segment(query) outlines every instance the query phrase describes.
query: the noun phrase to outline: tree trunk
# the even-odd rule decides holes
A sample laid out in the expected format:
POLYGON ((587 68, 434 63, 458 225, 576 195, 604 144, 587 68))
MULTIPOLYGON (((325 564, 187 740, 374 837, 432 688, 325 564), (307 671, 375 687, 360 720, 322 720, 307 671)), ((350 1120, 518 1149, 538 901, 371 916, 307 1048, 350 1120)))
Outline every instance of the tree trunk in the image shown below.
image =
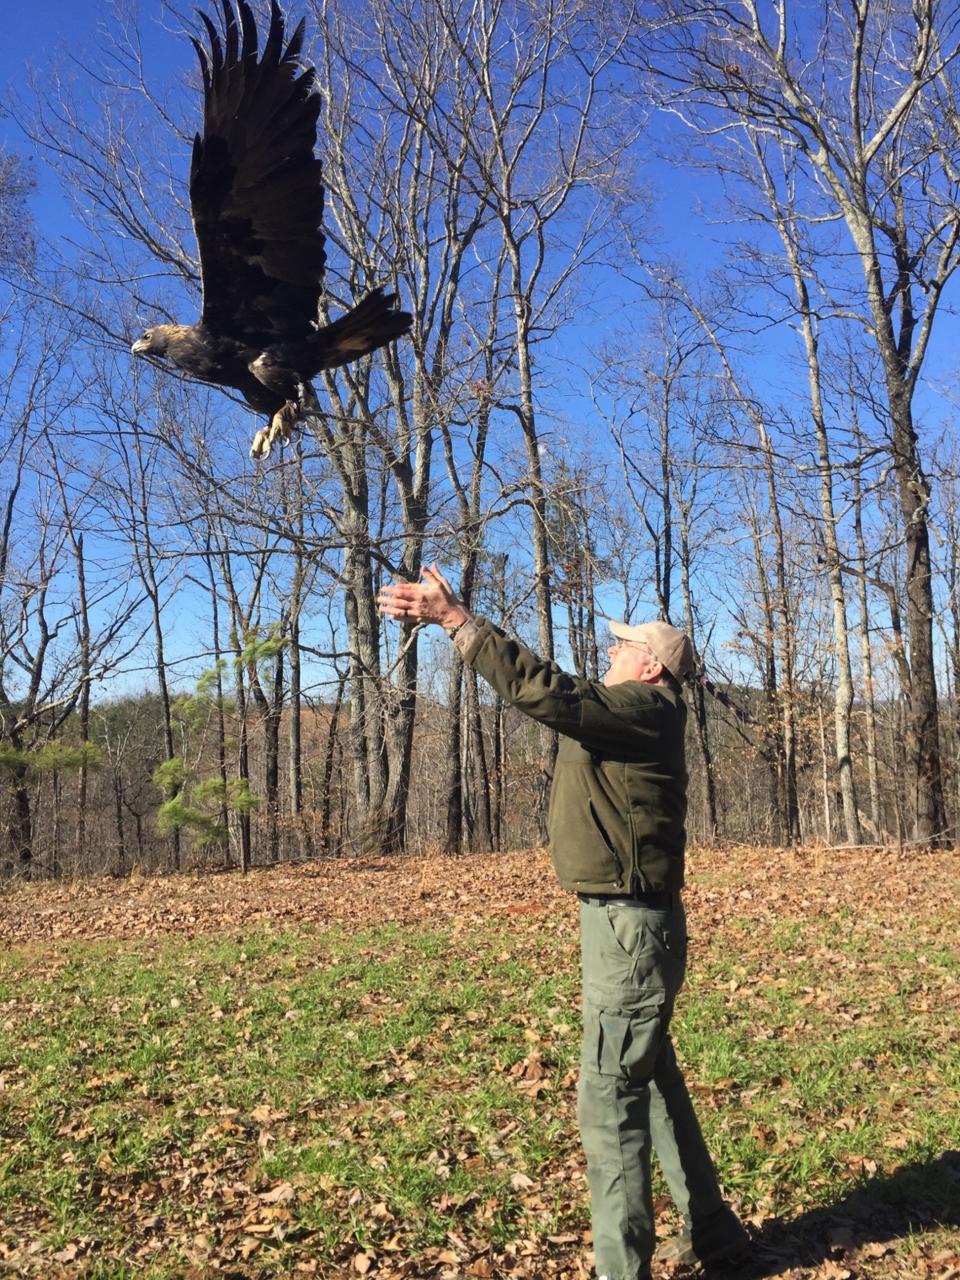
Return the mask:
MULTIPOLYGON (((62 779, 60 770, 52 769, 50 777, 52 815, 51 850, 51 876, 55 881, 61 877, 63 868, 62 863, 62 779)), ((38 778, 37 783, 37 804, 34 810, 42 812, 41 803, 42 798, 43 778, 38 778)))
POLYGON ((929 536, 926 515, 930 494, 918 457, 910 403, 900 403, 893 424, 894 457, 905 536, 907 625, 910 643, 910 683, 907 689, 909 776, 913 784, 911 788, 912 839, 934 847, 943 846, 947 835, 939 747, 939 723, 932 622, 934 611, 929 536))
POLYGON ((284 650, 281 646, 274 657, 272 693, 265 726, 265 764, 266 794, 268 810, 268 835, 269 861, 274 864, 280 862, 280 739, 284 694, 284 650))
MULTIPOLYGON (((320 844, 325 856, 331 856, 333 849, 331 836, 332 828, 333 776, 340 718, 347 677, 343 675, 338 682, 336 698, 331 714, 324 753, 321 788, 321 807, 320 844)), ((346 806, 341 805, 341 814, 346 806)))
POLYGON ((957 505, 959 495, 955 489, 947 505, 945 539, 947 550, 946 581, 948 594, 950 621, 950 632, 947 638, 947 647, 952 678, 952 721, 954 750, 954 808, 951 824, 952 830, 956 833, 960 824, 960 637, 960 512, 957 505))
POLYGON ((857 554, 857 592, 860 615, 860 636, 865 728, 865 745, 870 805, 870 817, 874 838, 879 841, 885 839, 886 827, 881 799, 878 760, 878 745, 871 644, 871 619, 867 583, 867 557, 862 521, 862 497, 859 471, 855 469, 852 476, 852 489, 854 513, 854 531, 857 554))
POLYGON ((123 791, 122 768, 121 762, 117 759, 113 771, 114 813, 116 840, 116 875, 121 876, 126 875, 126 857, 123 815, 123 791))
POLYGON ((907 224, 902 192, 895 188, 896 220, 894 231, 894 255, 899 275, 899 327, 895 333, 891 308, 887 303, 873 228, 864 215, 855 228, 854 237, 860 249, 878 347, 884 370, 892 435, 892 459, 897 484, 905 553, 906 622, 909 641, 909 682, 905 690, 908 717, 906 746, 910 784, 910 813, 913 839, 934 848, 945 844, 946 820, 940 762, 938 709, 933 638, 934 600, 927 514, 930 501, 930 489, 922 467, 912 411, 913 392, 920 364, 913 358, 916 324, 912 295, 913 263, 907 244, 907 224))
POLYGON ((774 637, 774 609, 771 601, 762 541, 757 514, 751 513, 752 540, 762 614, 762 642, 760 648, 761 685, 763 701, 763 718, 761 755, 767 765, 772 843, 779 844, 789 839, 789 822, 787 814, 786 787, 782 733, 783 727, 778 689, 777 656, 774 637))
POLYGON ((788 258, 805 349, 811 412, 818 453, 820 503, 833 617, 833 644, 837 673, 837 684, 834 697, 834 729, 837 775, 842 801, 846 840, 852 845, 860 842, 860 827, 851 749, 851 715, 853 703, 853 688, 841 561, 833 496, 833 471, 823 396, 818 334, 797 242, 795 225, 784 216, 773 181, 761 150, 755 141, 755 153, 766 197, 788 258))
POLYGON ((303 820, 302 710, 300 630, 301 555, 298 548, 294 588, 292 595, 289 629, 289 686, 288 739, 289 799, 291 819, 296 830, 299 856, 302 859, 311 855, 309 838, 303 820))
MULTIPOLYGON (((547 521, 547 505, 535 416, 529 345, 529 302, 523 295, 518 252, 514 264, 514 279, 516 319, 516 350, 520 381, 521 427, 526 449, 530 492, 531 530, 539 655, 549 661, 554 658, 554 644, 547 521)), ((540 843, 547 842, 547 803, 554 772, 558 743, 557 733, 539 724, 540 763, 536 786, 536 817, 540 843)))
POLYGON ((26 881, 32 879, 33 857, 33 830, 27 770, 25 765, 17 765, 11 772, 14 795, 14 801, 11 824, 11 842, 19 872, 26 881))
MULTIPOLYGON (((491 831, 494 848, 499 851, 503 850, 505 841, 507 782, 506 767, 506 745, 505 702, 495 695, 492 710, 492 728, 491 831)), ((496 603, 496 616, 502 625, 507 615, 507 599, 506 576, 508 556, 505 552, 490 557, 490 584, 496 603)))
POLYGON ((821 692, 817 698, 818 719, 821 755, 821 780, 823 805, 824 839, 828 844, 832 838, 832 820, 830 796, 830 771, 827 752, 825 727, 821 692))
POLYGON ((445 853, 458 853, 461 848, 464 818, 464 780, 462 740, 462 694, 464 666, 458 651, 454 647, 451 658, 446 715, 446 729, 444 735, 446 767, 443 794, 445 798, 444 832, 442 848, 445 853))
POLYGON ((692 690, 694 723, 704 779, 707 837, 710 843, 715 843, 719 833, 715 772, 709 738, 705 694, 702 680, 703 664, 696 641, 690 575, 689 534, 686 511, 681 504, 680 515, 680 566, 681 588, 684 605, 685 630, 694 647, 696 677, 692 690))
POLYGON ((774 557, 777 606, 780 616, 780 626, 775 628, 776 639, 780 652, 780 706, 784 809, 788 843, 800 842, 801 834, 797 779, 796 720, 796 702, 794 684, 794 621, 787 580, 785 543, 777 487, 773 448, 765 427, 760 423, 760 436, 764 457, 774 537, 774 557))
MULTIPOLYGON (((84 540, 81 532, 75 539, 74 546, 77 575, 77 601, 80 614, 80 670, 82 685, 78 702, 78 731, 81 744, 87 744, 90 736, 91 634, 87 596, 84 554, 84 540)), ((78 874, 84 871, 88 798, 88 768, 85 756, 78 769, 76 823, 74 858, 75 870, 78 874)))
POLYGON ((212 637, 216 671, 216 726, 218 774, 222 789, 222 796, 219 806, 218 823, 225 831, 228 826, 228 811, 226 802, 228 782, 225 711, 222 668, 223 656, 220 633, 219 610, 219 596, 211 547, 209 531, 206 542, 205 559, 210 585, 211 603, 212 637))
POLYGON ((361 528, 355 527, 355 538, 348 549, 345 576, 350 686, 350 747, 354 765, 354 786, 357 809, 355 839, 360 850, 369 853, 382 852, 386 843, 386 818, 385 807, 388 779, 388 763, 383 721, 385 714, 381 684, 379 640, 380 625, 374 602, 374 590, 367 548, 369 544, 361 528))
MULTIPOLYGON (((232 601, 233 623, 233 635, 236 713, 237 717, 237 778, 245 792, 249 786, 249 754, 247 712, 247 699, 242 659, 243 641, 239 628, 240 620, 236 612, 236 604, 232 601)), ((242 808, 237 814, 239 842, 239 869, 243 875, 250 871, 252 855, 251 816, 247 808, 242 808)))
POLYGON ((471 669, 466 674, 466 694, 469 755, 473 765, 474 784, 472 789, 474 797, 472 808, 474 816, 472 850, 488 852, 493 846, 492 819, 490 795, 490 780, 488 772, 482 720, 482 711, 476 672, 471 669))

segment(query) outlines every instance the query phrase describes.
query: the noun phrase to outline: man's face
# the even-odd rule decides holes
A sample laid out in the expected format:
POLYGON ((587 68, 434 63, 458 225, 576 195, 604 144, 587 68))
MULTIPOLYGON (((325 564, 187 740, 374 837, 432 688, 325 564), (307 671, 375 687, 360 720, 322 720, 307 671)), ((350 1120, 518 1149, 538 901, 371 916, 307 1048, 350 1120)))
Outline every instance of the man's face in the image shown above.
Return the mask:
POLYGON ((643 642, 612 639, 607 650, 610 666, 602 681, 604 685, 611 686, 627 681, 640 681, 646 683, 658 683, 663 673, 664 669, 661 663, 643 642))

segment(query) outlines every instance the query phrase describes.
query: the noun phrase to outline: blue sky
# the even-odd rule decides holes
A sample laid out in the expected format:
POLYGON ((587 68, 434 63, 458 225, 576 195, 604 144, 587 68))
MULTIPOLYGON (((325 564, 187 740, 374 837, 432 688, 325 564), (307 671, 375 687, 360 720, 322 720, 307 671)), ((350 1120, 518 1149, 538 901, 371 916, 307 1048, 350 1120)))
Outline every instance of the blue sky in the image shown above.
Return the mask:
MULTIPOLYGON (((0 46, 0 102, 11 90, 16 94, 23 84, 29 67, 42 78, 55 65, 69 76, 97 58, 99 27, 112 24, 110 0, 35 0, 32 4, 17 1, 4 16, 4 40, 0 46)), ((686 266, 708 266, 717 256, 716 245, 732 234, 720 226, 710 226, 695 210, 705 193, 703 177, 680 171, 658 160, 647 163, 644 176, 658 188, 654 219, 661 229, 669 229, 666 239, 686 266)), ((148 73, 156 83, 195 71, 195 56, 187 40, 177 32, 178 18, 159 11, 159 4, 131 6, 142 15, 139 21, 148 73)), ((54 176, 42 164, 36 168, 39 190, 33 201, 34 214, 43 234, 54 237, 70 227, 69 213, 54 176)), ((0 117, 0 146, 29 156, 33 150, 12 120, 0 117)), ((293 16, 297 7, 290 3, 286 7, 293 16)), ((192 20, 192 6, 185 10, 192 20)))
MULTIPOLYGON (((5 38, 0 53, 0 94, 22 85, 28 64, 42 78, 54 64, 79 77, 99 47, 98 25, 111 23, 112 6, 105 0, 36 0, 8 8, 4 18, 5 38)), ((662 159, 647 159, 643 173, 657 193, 651 217, 657 231, 650 251, 671 257, 692 276, 702 276, 721 261, 724 245, 742 232, 705 217, 699 208, 719 201, 719 184, 701 172, 693 173, 662 159)), ((793 402, 801 413, 806 392, 798 361, 799 347, 794 336, 784 327, 751 344, 744 342, 744 365, 754 386, 771 399, 793 402)), ((151 80, 160 85, 194 73, 196 60, 188 42, 177 30, 179 21, 157 3, 140 5, 144 57, 151 80)), ((927 370, 926 387, 918 402, 928 430, 936 436, 942 423, 952 419, 956 405, 948 396, 956 380, 955 350, 960 349, 960 328, 955 317, 941 316, 937 339, 927 370)), ((560 432, 574 438, 578 423, 593 413, 583 387, 579 339, 590 340, 590 320, 562 340, 552 354, 570 369, 553 410, 560 432)), ((41 164, 37 166, 39 189, 31 204, 41 236, 53 239, 72 233, 72 218, 54 175, 41 164)), ((594 309, 626 330, 638 328, 635 290, 621 287, 612 273, 607 272, 594 309)), ((0 146, 30 155, 30 148, 12 121, 0 118, 0 146)), ((661 156, 670 155, 668 126, 661 122, 652 126, 661 156)), ((285 7, 293 14, 298 6, 291 0, 285 7)), ((192 5, 183 8, 192 21, 192 5)))
MULTIPOLYGON (((21 88, 29 67, 42 78, 54 64, 68 74, 82 75, 80 68, 96 59, 99 27, 114 25, 110 0, 37 0, 9 4, 4 16, 4 40, 0 49, 0 99, 21 88)), ((723 245, 736 237, 739 231, 703 213, 719 203, 720 187, 701 171, 693 173, 664 159, 650 159, 643 165, 642 172, 656 194, 651 216, 657 232, 653 249, 667 253, 691 273, 707 271, 722 258, 723 245)), ((144 43, 144 61, 155 84, 195 71, 194 53, 179 28, 182 20, 156 3, 119 5, 140 14, 139 26, 144 43)), ((39 189, 31 204, 42 235, 55 237, 71 229, 69 211, 61 195, 56 177, 41 163, 36 168, 39 189)), ((949 316, 942 327, 933 362, 942 367, 929 372, 933 379, 953 375, 952 351, 960 345, 960 329, 949 316), (941 353, 949 356, 946 366, 941 364, 941 353)), ((0 146, 29 155, 32 149, 12 120, 0 117, 0 146)), ((652 128, 661 157, 670 153, 669 133, 654 120, 652 128)), ((193 22, 193 6, 183 10, 193 22)), ((294 15, 296 5, 286 6, 294 15)), ((759 372, 764 362, 755 362, 759 372)))
MULTIPOLYGON (((98 43, 98 27, 110 21, 111 5, 105 0, 13 0, 4 7, 4 40, 0 44, 0 102, 11 91, 18 93, 30 70, 42 78, 55 65, 69 75, 88 62, 98 43)), ((164 20, 156 16, 158 5, 147 5, 141 24, 145 41, 145 54, 153 71, 162 76, 172 72, 194 54, 188 45, 163 28, 172 24, 169 16, 164 20)), ((55 236, 68 225, 68 214, 55 179, 42 165, 37 167, 39 190, 33 201, 34 214, 43 234, 55 236)), ((7 118, 0 118, 0 144, 11 150, 30 155, 31 149, 14 122, 7 118)))

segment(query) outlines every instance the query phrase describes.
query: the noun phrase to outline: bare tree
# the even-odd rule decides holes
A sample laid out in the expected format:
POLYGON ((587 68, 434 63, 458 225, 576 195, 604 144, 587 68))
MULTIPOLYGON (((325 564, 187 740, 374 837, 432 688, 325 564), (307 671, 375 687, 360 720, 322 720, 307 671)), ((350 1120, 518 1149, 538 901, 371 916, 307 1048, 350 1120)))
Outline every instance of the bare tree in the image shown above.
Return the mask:
POLYGON ((870 823, 875 839, 881 839, 884 832, 884 822, 881 801, 878 759, 877 724, 874 690, 873 659, 871 638, 872 630, 872 612, 868 597, 867 553, 863 529, 862 498, 859 473, 855 471, 852 477, 856 558, 856 582, 860 621, 861 671, 865 734, 865 748, 870 806, 870 823))
MULTIPOLYGON (((632 610, 632 578, 639 563, 641 578, 652 566, 652 585, 660 616, 681 626, 692 639, 697 656, 697 675, 691 694, 694 726, 702 770, 706 835, 712 841, 719 833, 717 783, 708 723, 704 651, 712 625, 705 636, 699 615, 698 578, 706 550, 719 540, 720 531, 714 516, 713 477, 724 465, 714 446, 722 429, 722 403, 716 404, 715 381, 709 360, 709 341, 699 320, 677 301, 656 293, 651 299, 653 315, 639 350, 631 334, 615 351, 608 351, 599 384, 611 397, 612 427, 632 516, 627 526, 623 574, 628 617, 632 610), (637 546, 644 544, 635 525, 641 526, 650 555, 649 562, 635 556, 637 546), (677 585, 682 605, 676 606, 677 585)), ((718 558, 705 572, 717 572, 718 558)))
MULTIPOLYGON (((796 742, 797 701, 795 688, 794 609, 791 597, 776 451, 764 406, 749 391, 734 366, 722 329, 720 315, 711 315, 669 268, 661 268, 652 273, 667 296, 686 309, 698 324, 719 365, 725 390, 725 408, 729 423, 728 443, 735 455, 751 454, 764 478, 766 494, 766 521, 772 541, 772 555, 766 556, 764 530, 755 492, 744 489, 758 588, 762 605, 763 658, 758 667, 764 674, 762 687, 768 702, 767 740, 774 743, 780 802, 773 810, 782 816, 784 837, 791 842, 801 838, 797 783, 796 742), (740 420, 745 421, 756 438, 755 444, 745 440, 740 420), (775 711, 778 727, 774 730, 771 718, 775 711)), ((737 484, 743 484, 743 476, 737 473, 737 484)))
POLYGON ((58 776, 65 766, 85 770, 90 758, 84 741, 71 751, 58 738, 78 706, 89 706, 89 687, 120 665, 140 638, 132 622, 140 601, 119 566, 104 559, 94 576, 87 575, 83 549, 85 523, 91 519, 90 492, 81 486, 68 490, 51 458, 55 434, 72 412, 77 388, 64 366, 71 339, 48 318, 38 326, 25 323, 11 347, 10 362, 0 388, 0 419, 5 424, 0 446, 5 482, 0 494, 0 751, 14 797, 9 849, 22 874, 31 876, 35 853, 30 781, 48 769, 58 776))
MULTIPOLYGON (((637 197, 625 161, 639 127, 613 92, 609 74, 623 49, 629 27, 598 21, 593 6, 552 1, 536 9, 495 3, 482 12, 481 21, 465 21, 454 9, 446 20, 457 45, 461 74, 482 86, 479 128, 472 136, 472 154, 482 191, 495 216, 508 267, 514 329, 513 344, 517 366, 517 401, 511 404, 526 449, 539 652, 552 659, 554 651, 547 502, 532 354, 539 338, 556 327, 556 311, 574 274, 590 261, 610 251, 613 214, 637 197), (547 248, 569 217, 572 208, 578 208, 579 224, 558 264, 547 248), (555 124, 558 114, 568 118, 566 137, 559 145, 555 124), (506 66, 492 54, 506 50, 506 66), (505 44, 500 37, 505 28, 512 38, 505 44)), ((545 833, 546 799, 557 747, 555 734, 541 730, 540 812, 541 834, 545 833)))
MULTIPOLYGON (((586 5, 552 3, 538 8, 499 2, 469 11, 445 0, 424 5, 372 3, 357 14, 352 71, 355 75, 371 42, 376 55, 367 74, 396 120, 407 119, 399 134, 408 147, 408 165, 393 163, 393 172, 419 174, 415 188, 405 175, 390 208, 414 213, 402 228, 401 278, 409 280, 415 308, 414 347, 417 357, 411 393, 415 438, 420 439, 425 408, 434 415, 440 402, 441 374, 451 347, 444 323, 450 318, 465 253, 482 232, 489 257, 501 254, 509 285, 503 292, 502 337, 509 331, 515 374, 512 385, 491 388, 494 399, 520 429, 526 461, 539 649, 552 656, 553 641, 546 503, 532 355, 536 342, 555 329, 559 307, 574 273, 610 244, 610 212, 622 198, 621 163, 636 129, 620 107, 609 72, 624 31, 604 28, 586 5), (444 224, 434 227, 426 176, 443 175, 437 200, 444 224), (568 236, 561 253, 547 253, 551 228, 568 236), (567 122, 562 141, 554 128, 558 114, 567 122), (432 264, 430 293, 424 293, 426 264, 432 264)), ((553 735, 543 734, 541 745, 541 791, 545 794, 555 749, 553 735)), ((416 538, 406 537, 404 569, 415 568, 416 538)))
MULTIPOLYGON (((163 615, 181 569, 164 544, 157 541, 158 500, 155 490, 163 485, 165 440, 171 405, 159 395, 151 401, 147 394, 130 396, 126 388, 118 388, 107 378, 100 378, 101 414, 110 423, 109 446, 115 453, 117 465, 109 470, 113 478, 109 487, 113 500, 113 520, 126 534, 131 557, 148 603, 154 656, 154 671, 160 698, 165 759, 168 763, 177 757, 167 654, 168 634, 163 615)), ((169 835, 170 859, 175 870, 181 868, 181 832, 175 825, 169 835)))
POLYGON ((26 270, 33 261, 35 246, 33 224, 27 202, 35 186, 35 179, 24 159, 0 148, 0 269, 20 273, 26 270))
POLYGON ((932 628, 934 610, 927 513, 930 497, 913 415, 914 398, 943 294, 960 261, 960 206, 957 201, 956 60, 960 48, 959 7, 934 0, 893 0, 885 4, 829 0, 818 22, 794 24, 785 0, 739 0, 728 6, 706 6, 694 0, 673 0, 657 9, 658 33, 647 41, 644 64, 653 71, 663 101, 701 136, 738 146, 741 134, 772 139, 795 157, 807 200, 790 211, 811 226, 837 220, 845 227, 862 272, 859 290, 848 274, 837 280, 838 308, 857 321, 880 358, 906 558, 906 614, 910 645, 908 676, 908 748, 914 838, 936 844, 944 838, 945 820, 938 740, 938 713, 932 628))
POLYGON ((793 289, 793 312, 803 340, 808 385, 810 418, 815 439, 820 508, 827 574, 832 604, 834 657, 837 675, 834 700, 835 771, 840 789, 847 842, 859 843, 860 829, 851 747, 851 715, 854 695, 847 626, 840 543, 834 497, 834 472, 822 374, 820 313, 811 297, 811 282, 817 283, 817 253, 807 234, 808 228, 797 195, 796 158, 791 148, 785 148, 779 140, 769 143, 760 130, 746 129, 744 174, 763 197, 764 209, 753 216, 774 226, 783 246, 786 269, 793 289))
MULTIPOLYGON (((497 515, 486 493, 486 453, 494 411, 496 387, 504 373, 505 355, 497 341, 500 309, 499 296, 504 286, 505 257, 502 251, 489 271, 489 305, 485 312, 464 316, 472 345, 479 353, 481 364, 474 377, 466 377, 460 392, 461 409, 467 430, 469 477, 463 460, 458 456, 456 423, 450 420, 441 426, 443 450, 456 516, 446 535, 458 546, 460 579, 457 593, 469 609, 475 607, 477 582, 489 524, 497 515)), ((456 649, 451 660, 446 732, 449 745, 446 764, 443 848, 452 853, 460 850, 472 810, 480 814, 479 848, 493 847, 495 838, 493 819, 493 779, 486 765, 479 690, 475 672, 465 667, 456 649), (478 761, 478 784, 471 807, 466 791, 470 758, 478 761), (463 682, 467 682, 466 729, 464 733, 463 682)))

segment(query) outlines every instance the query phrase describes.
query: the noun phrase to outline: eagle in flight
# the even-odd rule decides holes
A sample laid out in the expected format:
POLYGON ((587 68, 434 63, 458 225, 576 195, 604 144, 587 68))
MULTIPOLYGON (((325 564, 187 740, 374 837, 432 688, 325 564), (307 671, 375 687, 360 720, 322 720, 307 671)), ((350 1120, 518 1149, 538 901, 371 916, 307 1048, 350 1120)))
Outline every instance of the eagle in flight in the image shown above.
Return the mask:
POLYGON ((148 329, 131 345, 134 355, 164 357, 192 378, 239 391, 256 411, 270 415, 269 425, 256 433, 250 456, 265 459, 278 436, 288 442, 293 425, 319 408, 311 379, 319 373, 370 353, 409 331, 412 316, 395 308, 396 297, 376 288, 333 324, 321 325, 318 308, 326 256, 321 226, 324 198, 320 161, 314 156, 320 100, 314 69, 299 66, 304 30, 302 20, 285 46, 283 14, 274 0, 265 47, 259 51, 256 23, 248 0, 238 0, 239 23, 233 0, 220 0, 224 19, 222 36, 208 16, 200 13, 210 41, 210 52, 193 38, 202 71, 204 95, 203 135, 194 138, 190 175, 190 200, 201 265, 202 309, 198 324, 161 324, 148 329))

